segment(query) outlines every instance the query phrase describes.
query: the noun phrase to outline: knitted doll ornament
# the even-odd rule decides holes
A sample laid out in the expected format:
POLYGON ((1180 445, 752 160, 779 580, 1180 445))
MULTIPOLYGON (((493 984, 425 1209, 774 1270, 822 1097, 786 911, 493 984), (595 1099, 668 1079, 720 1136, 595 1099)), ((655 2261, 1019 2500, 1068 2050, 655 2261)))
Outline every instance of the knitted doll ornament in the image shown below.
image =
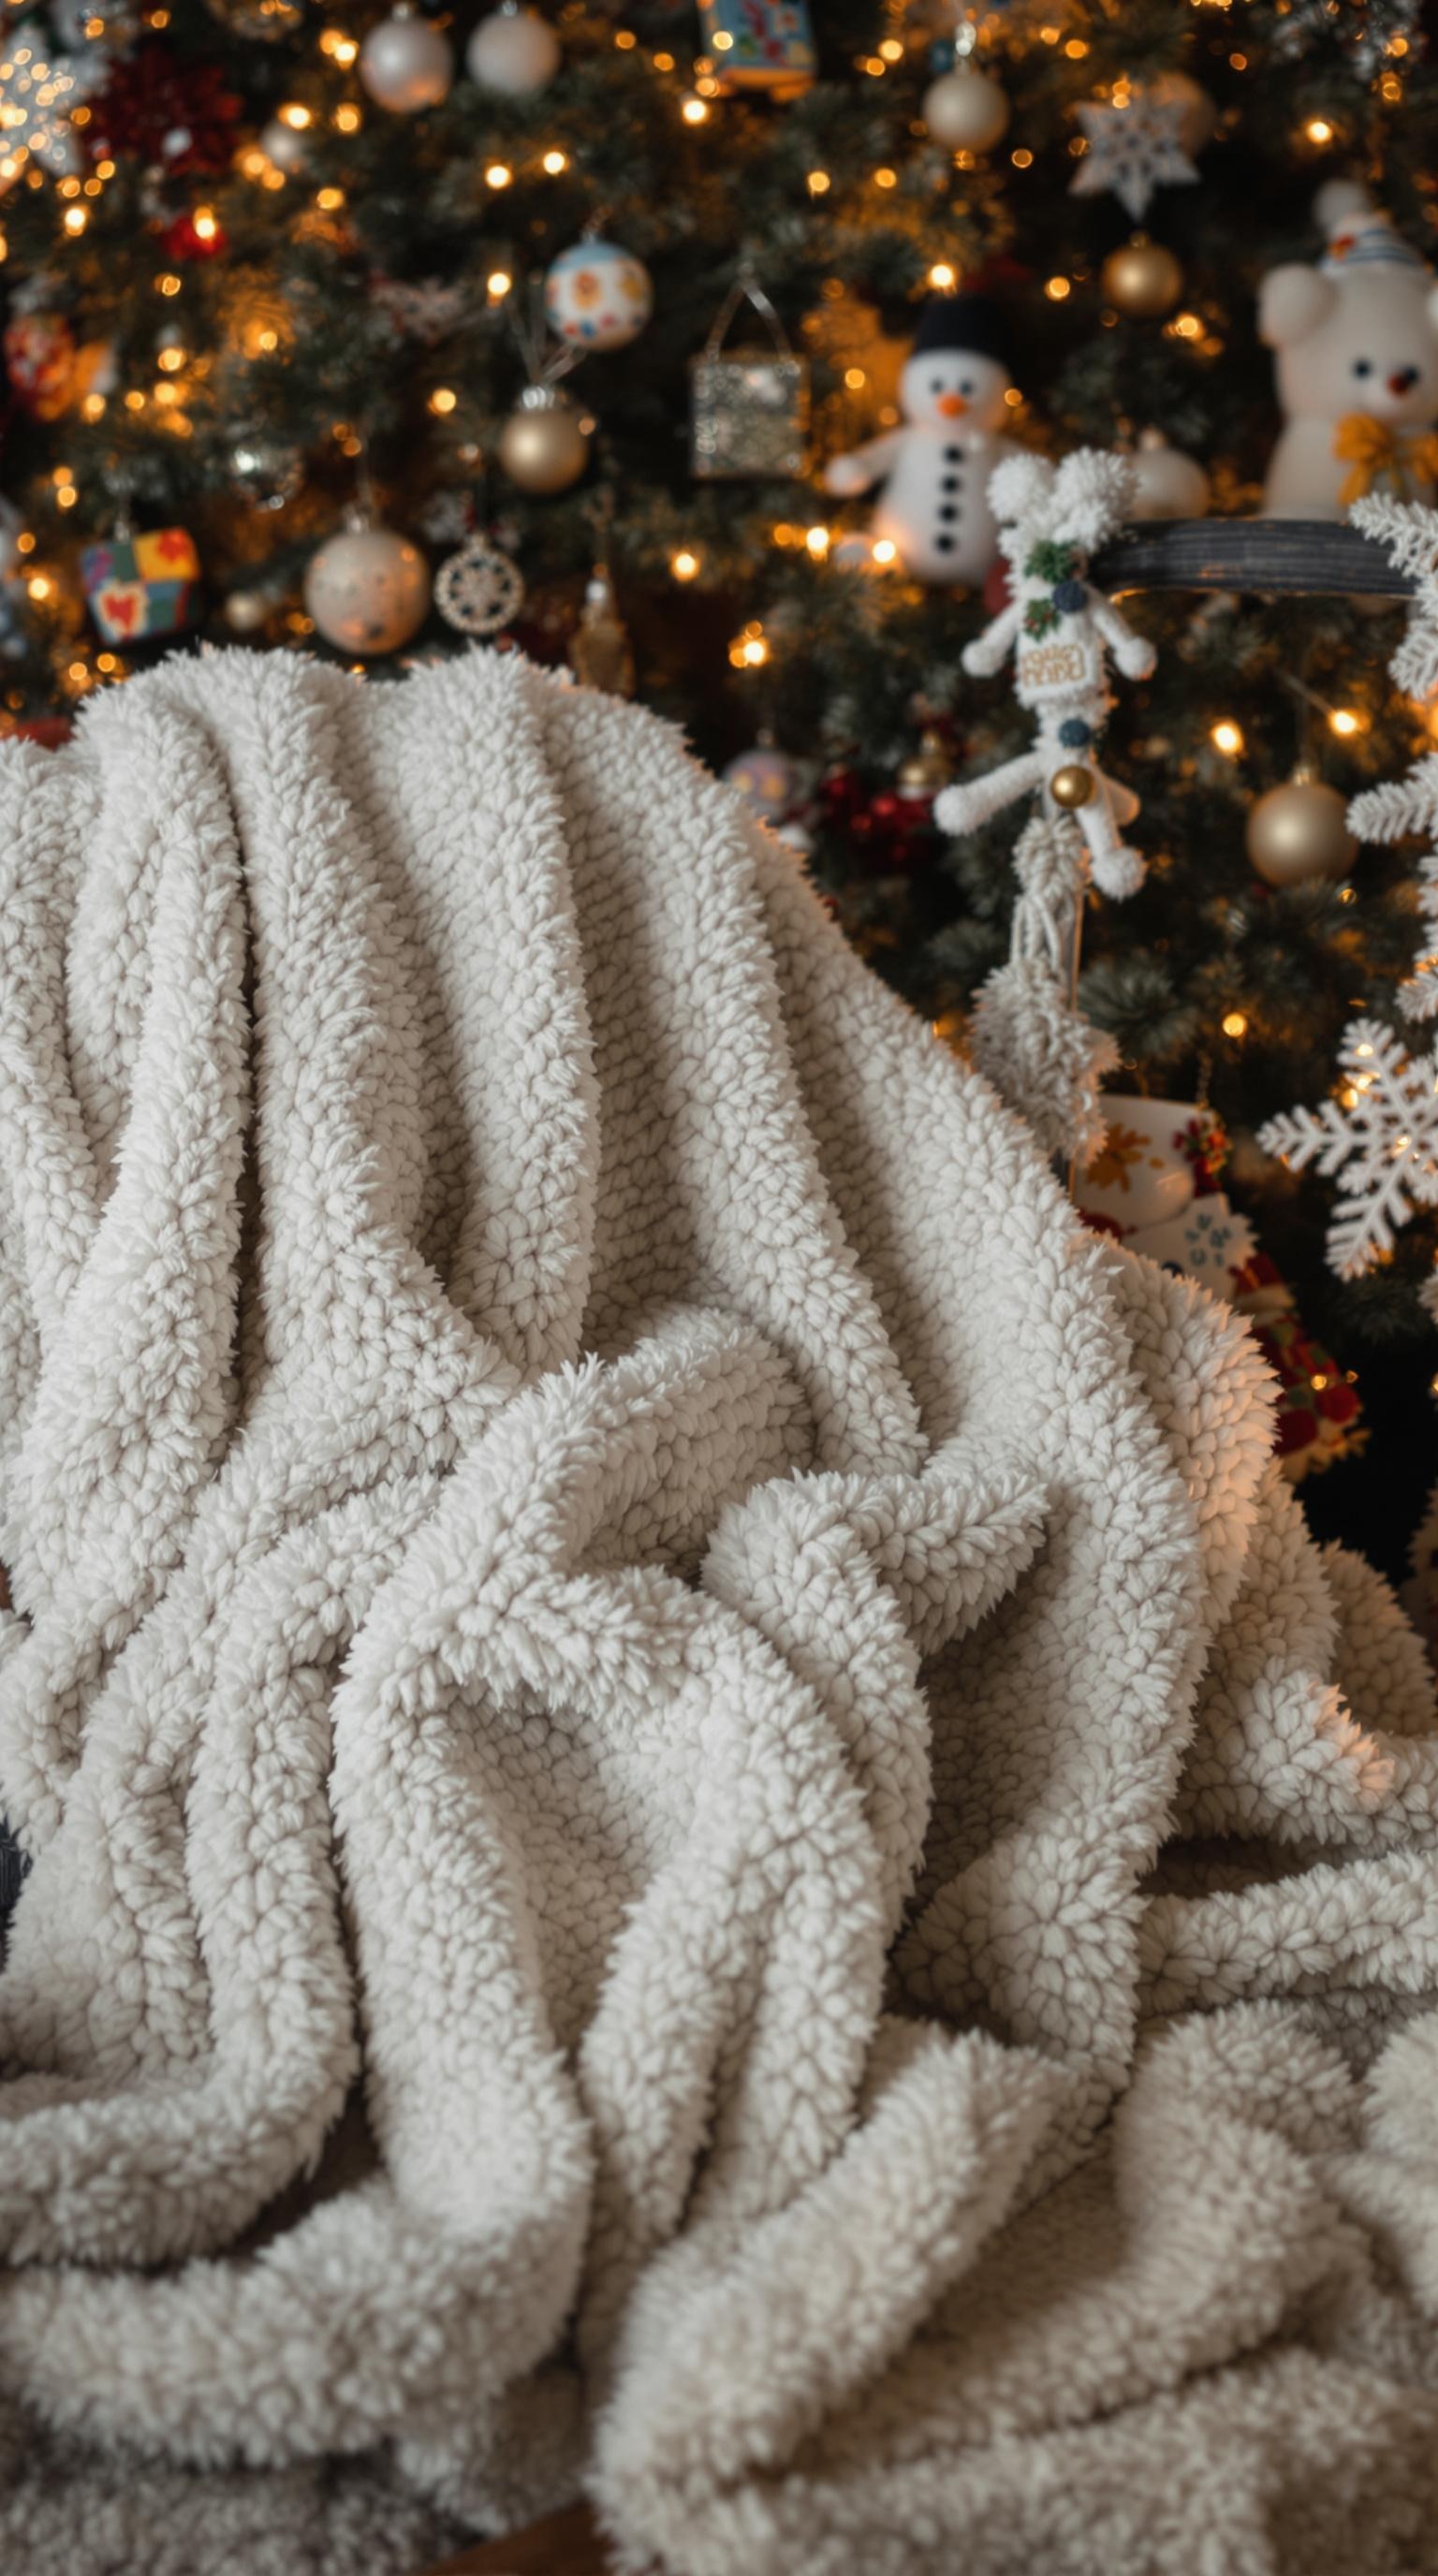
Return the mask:
POLYGON ((1122 524, 1132 495, 1132 467, 1127 459, 1104 451, 1080 450, 1057 466, 1032 454, 1008 458, 992 473, 988 496, 1010 572, 1011 601, 962 655, 964 669, 974 676, 994 675, 1013 651, 1017 700, 1036 718, 1033 749, 971 781, 951 785, 936 799, 935 816, 942 830, 961 837, 1037 788, 1047 811, 1072 811, 1080 824, 1095 884, 1113 898, 1129 897, 1144 880, 1144 861, 1120 836, 1139 810, 1138 798, 1098 768, 1094 752, 1112 703, 1107 674, 1108 655, 1129 680, 1145 680, 1155 667, 1155 650, 1086 579, 1089 555, 1122 524))

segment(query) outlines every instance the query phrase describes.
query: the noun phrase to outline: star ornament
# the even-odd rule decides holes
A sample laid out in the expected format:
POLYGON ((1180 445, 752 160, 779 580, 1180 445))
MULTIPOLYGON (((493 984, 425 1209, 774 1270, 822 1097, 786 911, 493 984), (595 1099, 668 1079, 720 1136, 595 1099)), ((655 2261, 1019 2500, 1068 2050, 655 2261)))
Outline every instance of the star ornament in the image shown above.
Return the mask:
POLYGON ((1088 144, 1069 191, 1079 197, 1113 192, 1135 224, 1143 220, 1156 187, 1195 183, 1200 175, 1179 140, 1185 109, 1182 100, 1161 101, 1125 84, 1112 103, 1093 101, 1081 103, 1076 112, 1088 144))

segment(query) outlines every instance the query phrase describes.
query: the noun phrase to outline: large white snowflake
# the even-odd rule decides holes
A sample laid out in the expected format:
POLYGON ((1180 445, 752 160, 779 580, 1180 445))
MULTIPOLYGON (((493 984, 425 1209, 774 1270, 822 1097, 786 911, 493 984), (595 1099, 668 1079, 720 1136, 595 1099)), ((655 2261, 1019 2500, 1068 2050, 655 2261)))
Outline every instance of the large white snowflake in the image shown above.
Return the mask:
POLYGON ((1259 1144, 1297 1171, 1313 1164, 1321 1175, 1341 1181, 1326 1245, 1329 1263, 1341 1278, 1357 1277, 1392 1250, 1394 1234, 1420 1206, 1438 1206, 1438 1057, 1408 1055, 1398 1036, 1378 1022, 1362 1019, 1351 1023, 1340 1046, 1340 1096, 1324 1101, 1316 1111, 1301 1107, 1271 1119, 1259 1133, 1259 1144))
MULTIPOLYGON (((1364 841, 1392 844, 1414 836, 1425 836, 1429 845, 1419 862, 1417 897, 1424 928, 1421 950, 1398 998, 1413 1019, 1438 1018, 1438 752, 1420 755, 1403 780, 1380 783, 1357 796, 1349 805, 1349 827, 1364 841)), ((1385 546, 1395 567, 1411 576, 1414 586, 1407 627, 1388 667, 1398 688, 1425 704, 1438 695, 1438 509, 1372 494, 1353 505, 1351 520, 1366 535, 1385 546)))
POLYGON ((1080 197, 1112 191, 1135 224, 1143 220, 1156 187, 1196 182, 1200 174, 1182 146, 1181 131, 1187 108, 1182 100, 1165 101, 1126 83, 1112 103, 1082 102, 1076 112, 1088 145, 1069 190, 1080 197))

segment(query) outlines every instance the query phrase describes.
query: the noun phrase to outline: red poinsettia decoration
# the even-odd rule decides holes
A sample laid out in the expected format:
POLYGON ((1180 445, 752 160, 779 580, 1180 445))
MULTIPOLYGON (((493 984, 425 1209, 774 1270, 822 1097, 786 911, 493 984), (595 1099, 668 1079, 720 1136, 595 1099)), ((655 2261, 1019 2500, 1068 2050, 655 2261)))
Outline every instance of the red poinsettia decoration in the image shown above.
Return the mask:
POLYGON ((229 168, 243 103, 226 86, 222 68, 210 61, 177 58, 161 40, 149 40, 115 64, 103 91, 93 99, 85 140, 93 160, 132 158, 178 175, 213 174, 229 168))

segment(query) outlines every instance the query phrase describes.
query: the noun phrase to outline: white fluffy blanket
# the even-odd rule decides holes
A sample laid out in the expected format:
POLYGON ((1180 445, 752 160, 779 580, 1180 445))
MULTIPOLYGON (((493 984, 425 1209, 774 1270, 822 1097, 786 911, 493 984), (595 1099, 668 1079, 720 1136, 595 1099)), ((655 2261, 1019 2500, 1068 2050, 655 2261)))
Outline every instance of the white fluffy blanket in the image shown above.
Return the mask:
POLYGON ((782 852, 650 717, 480 652, 387 690, 278 657, 176 663, 93 704, 73 749, 0 761, 0 1544, 18 1607, 0 1626, 0 1801, 34 1853, 0 1985, 0 2556, 33 2576, 405 2568, 455 2528, 500 2528, 590 2487, 630 2567, 656 2554, 683 2576, 1308 2576, 1438 2566, 1438 1763, 1427 1670, 1388 1593, 1352 1558, 1316 1553, 1270 1465, 1263 1374, 1243 1330, 1193 1289, 1084 1235, 1024 1129, 857 965, 782 852))

